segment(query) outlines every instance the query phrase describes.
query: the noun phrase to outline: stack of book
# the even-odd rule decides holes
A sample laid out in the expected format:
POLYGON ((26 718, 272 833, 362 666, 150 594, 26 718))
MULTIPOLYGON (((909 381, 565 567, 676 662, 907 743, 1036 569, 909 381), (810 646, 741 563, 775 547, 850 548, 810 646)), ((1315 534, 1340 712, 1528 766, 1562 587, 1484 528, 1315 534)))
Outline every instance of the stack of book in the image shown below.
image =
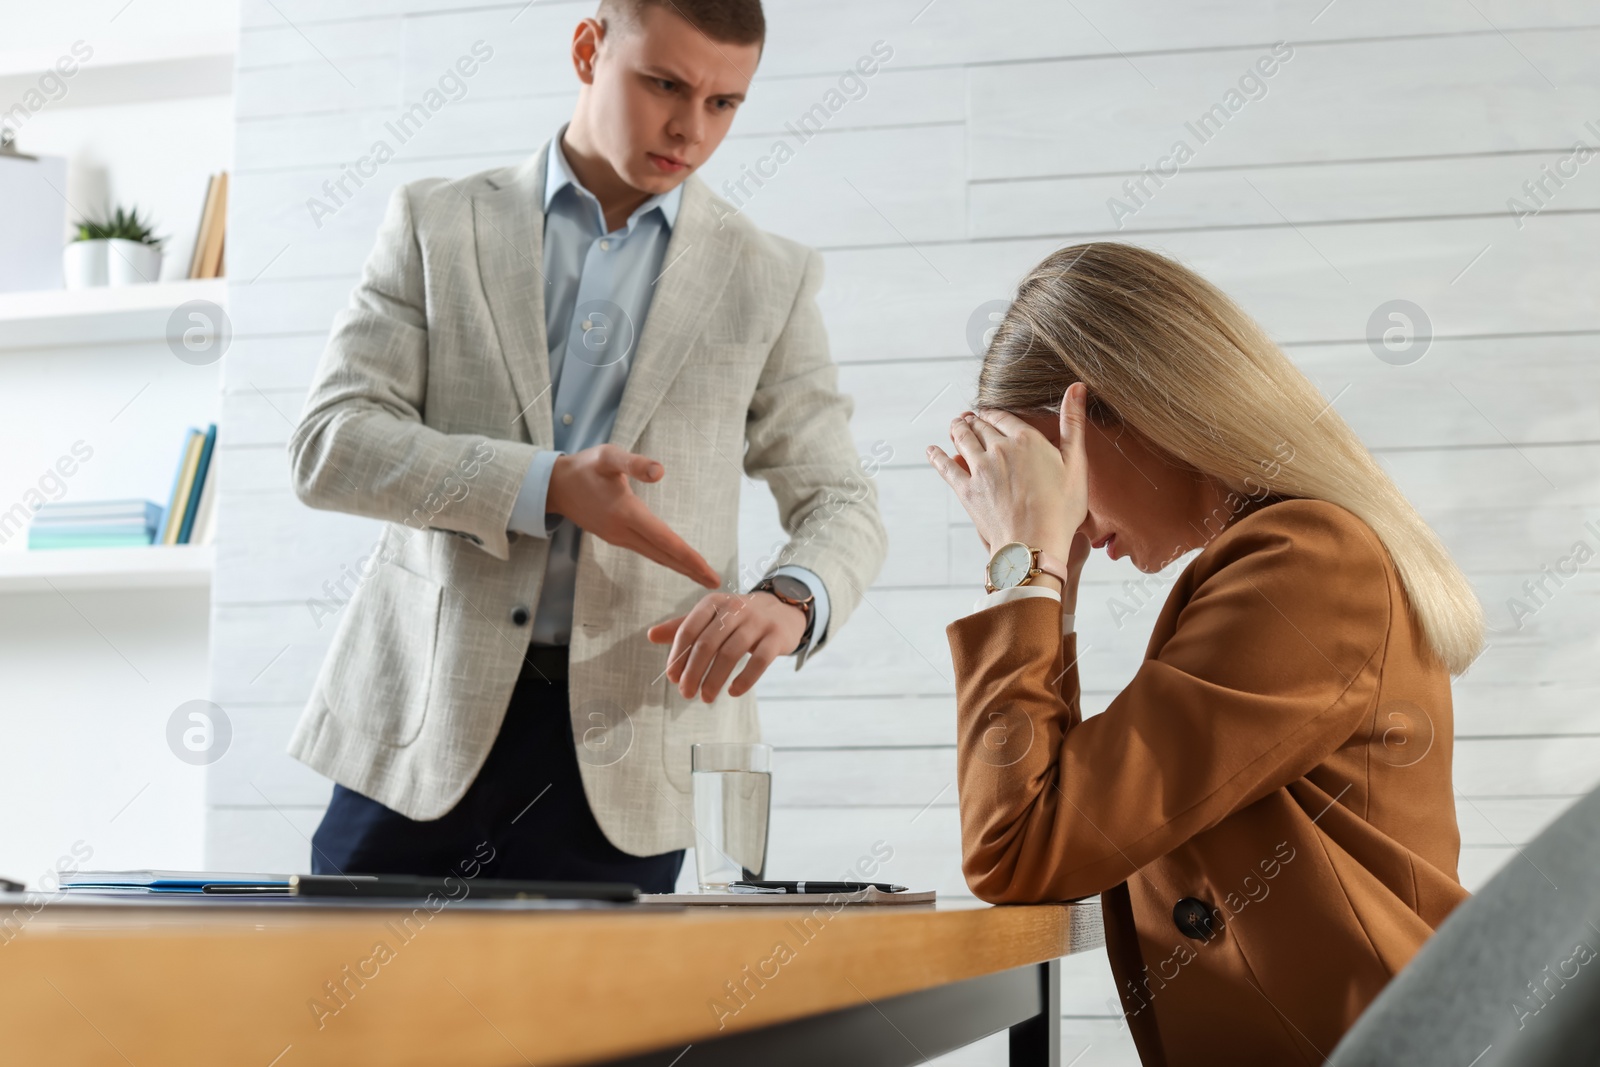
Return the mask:
POLYGON ((151 544, 160 528, 163 514, 160 505, 144 500, 118 500, 114 501, 46 502, 31 520, 28 533, 29 550, 141 546, 151 544))
POLYGON ((225 171, 211 177, 208 187, 188 275, 192 279, 216 278, 223 276, 225 226, 227 209, 228 175, 225 171))
POLYGON ((156 543, 168 545, 211 543, 214 531, 216 480, 216 467, 214 457, 217 427, 212 423, 205 432, 193 428, 187 432, 164 521, 156 543))

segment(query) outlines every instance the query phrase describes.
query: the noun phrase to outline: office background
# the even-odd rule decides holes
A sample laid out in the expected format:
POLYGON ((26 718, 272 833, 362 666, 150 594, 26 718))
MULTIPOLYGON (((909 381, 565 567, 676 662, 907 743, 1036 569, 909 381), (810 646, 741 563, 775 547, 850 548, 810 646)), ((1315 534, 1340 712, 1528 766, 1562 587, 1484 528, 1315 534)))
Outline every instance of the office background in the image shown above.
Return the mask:
MULTIPOLYGON (((1318 384, 1444 538, 1480 592, 1491 628, 1489 649, 1456 685, 1455 755, 1464 883, 1476 887, 1600 776, 1600 588, 1588 555, 1600 555, 1600 177, 1600 4, 1527 0, 1044 2, 768 2, 769 44, 749 101, 701 177, 764 227, 822 249, 828 272, 821 300, 862 456, 886 458, 876 476, 892 553, 849 625, 802 673, 776 667, 761 684, 763 727, 776 752, 771 873, 835 877, 879 841, 894 849, 887 877, 961 897, 950 667, 943 625, 975 600, 984 556, 964 515, 921 456, 971 396, 983 330, 1024 272, 1055 247, 1090 239, 1131 240, 1182 258, 1240 301, 1318 384), (842 77, 878 49, 874 75, 842 77)), ((131 196, 186 233, 209 171, 232 170, 224 299, 234 338, 221 363, 197 368, 174 360, 164 340, 5 346, 0 494, 8 507, 78 438, 96 449, 68 488, 72 497, 163 496, 183 427, 219 421, 220 531, 208 585, 106 590, 1 583, 0 645, 7 738, 0 755, 7 822, 0 871, 31 877, 79 838, 94 844, 96 865, 301 870, 330 785, 284 755, 284 746, 338 618, 310 608, 369 551, 375 524, 303 508, 289 489, 285 447, 332 318, 355 282, 391 189, 419 176, 465 174, 524 159, 557 129, 577 99, 567 41, 592 1, 246 0, 242 5, 136 4, 117 14, 121 1, 33 15, 0 72, 5 101, 80 37, 99 49, 69 93, 27 119, 21 143, 72 159, 68 197, 131 196), (195 698, 221 706, 231 733, 226 752, 204 767, 175 760, 164 733, 174 708, 195 698), (468 77, 455 67, 481 40, 493 50, 468 77)), ((1096 555, 1079 602, 1086 711, 1100 711, 1137 666, 1166 585, 1096 555)), ((1063 1008, 1068 1057, 1087 1047, 1084 1064, 1129 1061, 1102 956, 1068 960, 1063 1008)), ((782 535, 764 486, 747 483, 741 535, 745 560, 760 559, 782 535)), ((1410 721, 1397 726, 1395 760, 1452 740, 1410 721)))

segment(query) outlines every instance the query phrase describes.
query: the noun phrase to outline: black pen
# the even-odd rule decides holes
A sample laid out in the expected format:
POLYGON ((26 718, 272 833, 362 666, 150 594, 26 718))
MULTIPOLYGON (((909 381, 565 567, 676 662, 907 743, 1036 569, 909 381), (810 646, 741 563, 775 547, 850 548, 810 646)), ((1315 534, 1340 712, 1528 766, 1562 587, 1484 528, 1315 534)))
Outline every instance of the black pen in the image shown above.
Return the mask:
POLYGON ((907 887, 896 884, 847 881, 775 881, 744 880, 729 882, 730 892, 743 888, 747 890, 796 894, 813 893, 856 893, 871 888, 887 893, 905 892, 907 887))

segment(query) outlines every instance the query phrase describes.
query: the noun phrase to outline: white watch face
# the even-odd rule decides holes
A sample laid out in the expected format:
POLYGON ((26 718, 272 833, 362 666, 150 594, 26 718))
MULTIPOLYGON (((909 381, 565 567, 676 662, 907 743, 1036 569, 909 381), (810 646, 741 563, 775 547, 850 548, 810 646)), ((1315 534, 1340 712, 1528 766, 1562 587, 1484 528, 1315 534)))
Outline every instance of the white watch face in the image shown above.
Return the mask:
POLYGON ((1032 552, 1027 546, 1019 542, 1014 542, 1001 546, 992 556, 988 566, 989 584, 996 589, 1010 588, 1019 585, 1028 575, 1032 566, 1032 552))

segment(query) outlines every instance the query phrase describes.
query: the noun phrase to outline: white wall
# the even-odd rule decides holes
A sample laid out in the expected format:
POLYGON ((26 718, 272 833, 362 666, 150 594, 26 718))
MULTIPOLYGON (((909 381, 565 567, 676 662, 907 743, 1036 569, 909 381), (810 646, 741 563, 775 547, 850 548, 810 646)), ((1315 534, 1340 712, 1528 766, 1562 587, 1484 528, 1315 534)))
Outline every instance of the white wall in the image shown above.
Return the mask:
MULTIPOLYGON (((1090 237, 1134 240, 1182 258, 1243 302, 1314 378, 1446 539, 1483 595, 1496 635, 1491 649, 1458 684, 1456 753, 1465 882, 1475 885, 1600 776, 1594 575, 1575 578, 1518 631, 1505 600, 1600 518, 1600 371, 1596 367, 1600 162, 1591 163, 1520 229, 1505 202, 1600 118, 1599 4, 1213 0, 897 4, 771 2, 769 45, 753 94, 705 177, 715 188, 757 157, 879 39, 895 50, 886 67, 748 203, 759 224, 823 248, 829 272, 822 300, 844 386, 857 397, 857 448, 887 440, 896 455, 879 479, 893 557, 849 625, 802 674, 775 670, 761 685, 765 731, 777 746, 772 873, 836 871, 883 838, 895 847, 891 878, 964 896, 958 861, 950 663, 942 626, 972 604, 982 557, 964 516, 920 456, 970 396, 976 362, 965 340, 969 316, 1054 248, 1090 237), (1118 229, 1106 205, 1127 177, 1155 161, 1279 39, 1295 53, 1163 189, 1118 229), (1439 339, 1418 364, 1382 364, 1364 340, 1372 311, 1395 297, 1423 306, 1439 339)), ((213 696, 235 717, 236 751, 212 769, 208 862, 223 867, 303 868, 329 785, 281 754, 332 628, 315 629, 304 602, 371 542, 371 523, 303 510, 288 489, 284 445, 332 316, 350 291, 391 187, 420 175, 461 175, 532 154, 567 115, 575 95, 565 41, 593 3, 246 0, 238 77, 237 179, 229 251, 236 344, 224 367, 222 550, 214 602, 213 696), (386 121, 480 37, 496 50, 469 88, 319 230, 304 203, 371 142, 386 121)), ((1086 702, 1098 711, 1137 667, 1154 610, 1118 628, 1102 605, 1134 571, 1096 557, 1081 602, 1086 702)), ((1132 1052, 1105 1005, 1112 989, 1098 956, 1068 962, 1067 1060, 1125 1063, 1132 1052)), ((770 500, 751 485, 742 526, 747 558, 778 537, 770 500)))

